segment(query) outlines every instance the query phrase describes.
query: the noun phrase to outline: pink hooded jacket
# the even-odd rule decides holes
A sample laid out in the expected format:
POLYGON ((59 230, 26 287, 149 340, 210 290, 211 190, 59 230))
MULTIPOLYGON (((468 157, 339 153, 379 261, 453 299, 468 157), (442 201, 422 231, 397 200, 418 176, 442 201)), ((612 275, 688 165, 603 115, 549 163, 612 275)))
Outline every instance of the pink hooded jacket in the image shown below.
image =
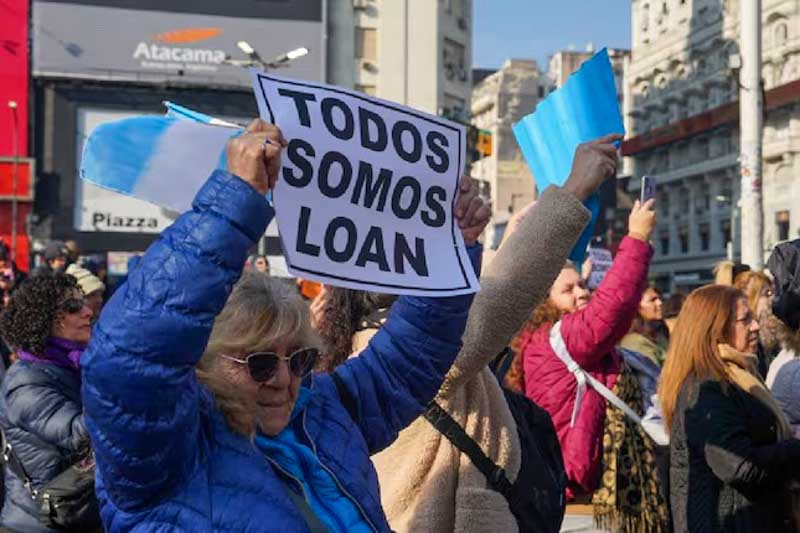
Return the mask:
MULTIPOLYGON (((552 324, 545 324, 534 333, 522 332, 520 348, 525 378, 525 392, 528 397, 548 411, 552 418, 561 446, 569 483, 568 496, 571 500, 575 495, 594 491, 598 483, 605 415, 606 400, 590 387, 587 388, 574 428, 570 426, 578 382, 550 347, 549 336, 552 324)), ((624 237, 611 268, 586 307, 562 317, 561 331, 568 351, 576 363, 611 390, 614 386, 620 371, 620 358, 615 347, 629 330, 647 283, 647 275, 653 248, 648 243, 629 237, 624 237)))

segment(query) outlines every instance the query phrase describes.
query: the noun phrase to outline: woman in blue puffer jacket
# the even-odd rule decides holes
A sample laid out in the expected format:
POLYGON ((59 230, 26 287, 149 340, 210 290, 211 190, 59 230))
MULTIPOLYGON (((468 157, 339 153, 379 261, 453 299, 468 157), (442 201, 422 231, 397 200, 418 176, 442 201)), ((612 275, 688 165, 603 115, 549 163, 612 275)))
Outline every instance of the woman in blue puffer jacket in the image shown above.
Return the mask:
MULTIPOLYGON (((246 134, 228 143, 228 172, 217 170, 196 196, 192 210, 179 218, 150 249, 103 311, 83 361, 83 397, 87 423, 97 460, 97 489, 103 521, 108 531, 388 531, 370 455, 392 443, 399 431, 420 415, 439 387, 459 348, 471 297, 427 298, 401 297, 395 305, 387 323, 361 356, 340 367, 335 374, 306 377, 318 353, 305 306, 294 292, 260 274, 249 274, 237 284, 249 248, 265 229, 273 212, 263 197, 280 170, 280 147, 286 144, 277 128, 255 120, 246 134)), ((464 180, 456 208, 462 227, 486 224, 475 215, 481 203, 472 184, 464 180)), ((468 248, 474 264, 481 249, 476 245, 468 248)))

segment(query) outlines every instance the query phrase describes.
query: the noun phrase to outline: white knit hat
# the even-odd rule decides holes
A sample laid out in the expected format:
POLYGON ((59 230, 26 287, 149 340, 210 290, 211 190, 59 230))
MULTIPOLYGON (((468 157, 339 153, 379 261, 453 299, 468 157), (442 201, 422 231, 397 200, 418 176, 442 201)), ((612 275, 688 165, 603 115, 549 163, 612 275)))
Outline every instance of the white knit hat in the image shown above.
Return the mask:
POLYGON ((87 296, 96 291, 101 290, 105 290, 105 284, 88 270, 84 268, 80 267, 73 263, 67 268, 66 273, 76 278, 79 285, 83 292, 87 296))

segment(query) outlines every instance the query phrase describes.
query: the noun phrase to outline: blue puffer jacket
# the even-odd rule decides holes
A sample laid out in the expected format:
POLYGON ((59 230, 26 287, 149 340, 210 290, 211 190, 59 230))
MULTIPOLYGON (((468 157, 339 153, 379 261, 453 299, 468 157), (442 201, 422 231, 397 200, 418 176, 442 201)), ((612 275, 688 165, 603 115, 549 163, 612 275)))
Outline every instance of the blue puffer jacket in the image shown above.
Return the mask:
MULTIPOLYGON (((150 249, 103 311, 82 362, 84 409, 98 465, 97 488, 103 521, 108 531, 281 532, 308 531, 307 524, 290 498, 274 464, 248 438, 230 431, 209 392, 195 379, 194 368, 204 350, 214 321, 242 270, 248 248, 262 234, 271 214, 267 202, 240 178, 217 170, 197 195, 193 210, 179 218, 150 249)), ((389 531, 380 503, 377 477, 369 456, 393 442, 399 431, 418 416, 436 392, 459 349, 471 296, 434 299, 402 297, 396 304, 389 319, 360 358, 351 359, 337 371, 359 409, 358 425, 348 416, 330 375, 315 375, 310 384, 310 397, 302 412, 302 437, 375 531, 389 531)), ((470 254, 476 258, 481 250, 473 248, 470 254)))
MULTIPOLYGON (((9 368, 3 381, 0 397, 0 424, 5 435, 35 486, 40 487, 60 474, 70 463, 70 456, 86 448, 90 441, 83 419, 80 391, 80 377, 77 371, 45 363, 18 361, 9 368)), ((6 467, 5 472, 6 495, 0 520, 3 526, 19 531, 31 532, 50 531, 38 521, 38 507, 32 499, 31 494, 20 479, 6 467)))

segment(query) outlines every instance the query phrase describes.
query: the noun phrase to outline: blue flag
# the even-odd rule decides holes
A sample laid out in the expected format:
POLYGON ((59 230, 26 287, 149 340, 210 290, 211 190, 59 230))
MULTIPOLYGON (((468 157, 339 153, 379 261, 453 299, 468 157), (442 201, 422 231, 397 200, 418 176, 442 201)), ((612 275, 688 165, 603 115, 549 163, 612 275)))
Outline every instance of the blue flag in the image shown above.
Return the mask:
POLYGON ((227 140, 242 133, 242 127, 167 102, 168 112, 166 116, 139 116, 102 124, 95 129, 86 141, 81 158, 80 174, 81 178, 98 186, 180 212, 189 210, 195 194, 213 171, 227 166, 225 152, 227 140))
MULTIPOLYGON (((540 195, 550 185, 563 186, 570 172, 575 150, 579 144, 613 133, 624 133, 624 126, 619 107, 614 74, 605 48, 581 65, 580 69, 570 77, 563 87, 555 91, 538 104, 535 112, 526 116, 513 126, 513 130, 519 146, 532 172, 540 195)), ((570 258, 579 268, 583 261, 600 209, 599 195, 595 194, 584 202, 592 214, 591 220, 570 254, 570 258)))

